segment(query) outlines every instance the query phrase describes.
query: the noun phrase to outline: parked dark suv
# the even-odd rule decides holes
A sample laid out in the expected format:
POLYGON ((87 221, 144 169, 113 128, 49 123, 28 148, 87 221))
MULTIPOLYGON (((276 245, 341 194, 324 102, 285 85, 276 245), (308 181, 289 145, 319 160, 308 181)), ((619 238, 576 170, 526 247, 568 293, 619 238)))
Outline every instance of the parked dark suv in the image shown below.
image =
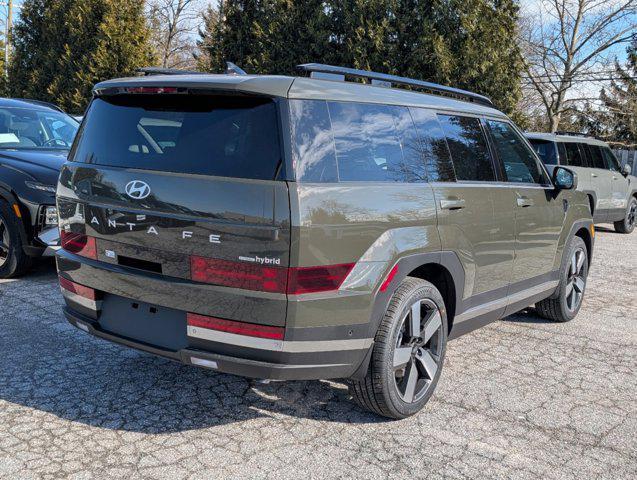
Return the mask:
POLYGON ((301 66, 311 77, 224 75, 171 75, 115 80, 99 83, 57 187, 63 249, 56 255, 67 318, 73 325, 96 336, 189 364, 259 379, 349 379, 351 395, 360 405, 386 417, 401 418, 419 411, 431 396, 440 375, 448 340, 533 304, 541 315, 557 321, 572 320, 581 306, 593 245, 593 228, 586 195, 573 190, 578 179, 565 167, 555 168, 552 180, 516 126, 483 96, 425 82, 349 69, 314 64, 301 66), (430 94, 392 87, 405 84, 430 94))
POLYGON ((0 278, 11 278, 19 275, 28 269, 34 257, 53 255, 55 249, 59 248, 59 239, 55 201, 55 190, 60 169, 66 158, 78 128, 79 123, 55 106, 44 102, 32 100, 0 98, 0 278))

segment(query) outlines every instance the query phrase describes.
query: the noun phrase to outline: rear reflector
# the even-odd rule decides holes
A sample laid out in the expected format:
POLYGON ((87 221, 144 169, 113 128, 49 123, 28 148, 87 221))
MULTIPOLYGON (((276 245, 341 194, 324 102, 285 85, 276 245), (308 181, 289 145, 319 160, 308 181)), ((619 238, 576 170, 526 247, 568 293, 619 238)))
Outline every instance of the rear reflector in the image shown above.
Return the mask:
POLYGON ((285 293, 287 281, 287 269, 279 267, 270 267, 238 262, 191 256, 191 279, 195 281, 237 288, 278 293, 285 293))
POLYGON ((94 237, 90 237, 84 234, 62 231, 61 232, 61 245, 63 249, 75 254, 93 259, 97 259, 96 239, 94 237))
POLYGON ((278 340, 283 340, 284 336, 284 328, 228 320, 191 313, 187 313, 187 325, 193 327, 197 327, 230 333, 254 337, 278 340))
POLYGON ((70 292, 85 298, 95 301, 96 299, 96 293, 94 289, 78 284, 60 276, 59 279, 60 287, 70 292))
POLYGON ((289 268, 289 278, 287 292, 290 294, 298 294, 322 292, 336 290, 339 288, 355 264, 338 264, 340 265, 289 268))
POLYGON ((381 292, 385 292, 393 280, 396 275, 398 271, 398 265, 395 265, 391 270, 387 276, 385 280, 381 285, 380 290, 381 292))
POLYGON ((200 282, 244 289, 277 293, 300 294, 330 291, 338 289, 354 266, 354 264, 345 264, 326 266, 288 268, 282 267, 264 266, 240 262, 192 256, 191 261, 191 279, 200 282))

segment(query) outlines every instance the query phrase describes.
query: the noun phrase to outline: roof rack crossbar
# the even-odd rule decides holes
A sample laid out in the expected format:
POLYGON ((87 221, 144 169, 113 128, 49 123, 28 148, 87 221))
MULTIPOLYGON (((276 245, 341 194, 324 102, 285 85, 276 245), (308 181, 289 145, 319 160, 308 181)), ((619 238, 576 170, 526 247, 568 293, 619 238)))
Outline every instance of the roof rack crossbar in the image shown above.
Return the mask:
POLYGON ((468 91, 438 84, 409 78, 381 73, 329 65, 314 63, 301 64, 297 66, 298 69, 309 73, 315 78, 322 78, 314 73, 337 75, 353 77, 368 80, 373 84, 379 84, 383 86, 390 86, 394 84, 421 88, 435 94, 456 96, 463 100, 477 103, 494 108, 494 104, 488 97, 468 91))

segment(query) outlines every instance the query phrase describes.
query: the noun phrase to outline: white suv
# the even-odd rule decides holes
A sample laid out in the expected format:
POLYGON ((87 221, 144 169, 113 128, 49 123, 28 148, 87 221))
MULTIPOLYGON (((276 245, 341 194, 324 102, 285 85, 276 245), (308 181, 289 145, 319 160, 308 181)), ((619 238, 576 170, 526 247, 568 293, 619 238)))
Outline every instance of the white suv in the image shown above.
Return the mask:
POLYGON ((623 168, 606 143, 596 139, 575 134, 557 132, 556 134, 542 133, 526 133, 527 138, 545 165, 549 167, 556 165, 566 165, 578 175, 578 190, 585 192, 589 197, 591 209, 595 223, 613 223, 617 232, 624 233, 632 233, 637 222, 637 177, 631 175, 632 166, 627 164, 623 168))

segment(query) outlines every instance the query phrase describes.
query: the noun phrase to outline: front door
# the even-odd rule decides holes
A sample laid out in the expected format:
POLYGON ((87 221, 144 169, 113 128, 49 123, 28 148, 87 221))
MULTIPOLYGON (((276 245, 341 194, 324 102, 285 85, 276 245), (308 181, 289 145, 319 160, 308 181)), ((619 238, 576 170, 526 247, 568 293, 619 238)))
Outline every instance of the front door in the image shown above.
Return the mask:
POLYGON ((534 286, 554 280, 554 262, 559 238, 565 216, 565 206, 561 198, 556 198, 548 175, 533 152, 513 125, 506 121, 486 119, 494 149, 500 162, 502 173, 502 186, 506 201, 514 213, 515 223, 515 254, 511 278, 510 295, 534 286))
POLYGON ((624 219, 627 210, 630 187, 630 182, 621 172, 621 167, 620 163, 608 147, 599 147, 611 176, 611 188, 612 192, 611 201, 611 209, 609 213, 608 221, 618 221, 624 219))

